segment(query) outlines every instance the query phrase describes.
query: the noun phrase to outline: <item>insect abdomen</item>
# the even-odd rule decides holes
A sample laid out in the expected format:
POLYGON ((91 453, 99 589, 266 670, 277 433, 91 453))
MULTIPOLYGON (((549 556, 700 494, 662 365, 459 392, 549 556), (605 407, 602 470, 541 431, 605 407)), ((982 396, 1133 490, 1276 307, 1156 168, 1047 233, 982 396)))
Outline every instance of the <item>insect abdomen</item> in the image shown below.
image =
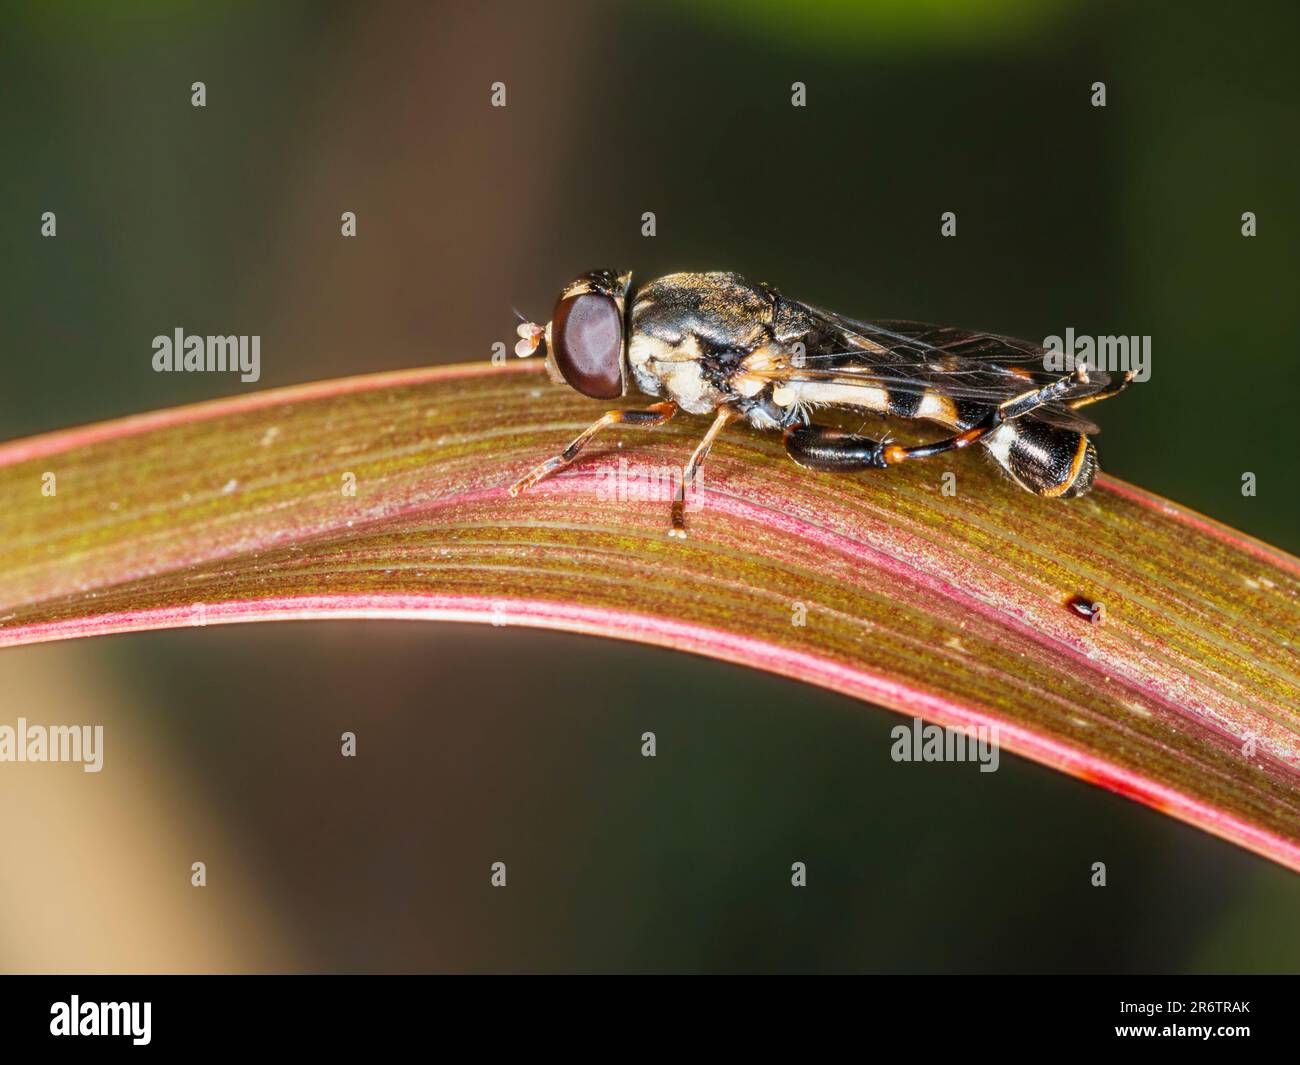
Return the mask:
POLYGON ((988 452, 1021 486, 1041 496, 1066 498, 1084 495, 1090 490, 1098 468, 1095 447, 1086 434, 1025 417, 1007 423, 992 433, 985 442, 988 452))

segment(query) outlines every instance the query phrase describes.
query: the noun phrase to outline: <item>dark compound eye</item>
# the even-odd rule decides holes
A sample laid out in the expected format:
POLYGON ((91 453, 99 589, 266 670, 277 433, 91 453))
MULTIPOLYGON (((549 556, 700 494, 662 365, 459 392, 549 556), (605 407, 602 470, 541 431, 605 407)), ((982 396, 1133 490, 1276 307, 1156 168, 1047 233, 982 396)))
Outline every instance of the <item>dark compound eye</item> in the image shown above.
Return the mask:
POLYGON ((551 339, 554 362, 567 383, 576 390, 591 398, 608 399, 619 398, 623 393, 622 373, 623 321, 617 302, 610 296, 597 293, 584 293, 561 299, 553 315, 551 339))

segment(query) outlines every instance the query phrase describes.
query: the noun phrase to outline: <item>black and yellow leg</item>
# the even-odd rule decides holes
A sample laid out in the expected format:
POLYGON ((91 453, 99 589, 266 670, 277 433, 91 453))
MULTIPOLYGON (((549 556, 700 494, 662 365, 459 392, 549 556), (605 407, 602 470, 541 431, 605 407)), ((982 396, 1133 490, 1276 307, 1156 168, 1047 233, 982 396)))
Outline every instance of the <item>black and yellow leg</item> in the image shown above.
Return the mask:
POLYGON ((657 426, 669 420, 677 411, 676 403, 662 402, 643 409, 619 410, 609 411, 575 438, 562 452, 542 463, 510 487, 509 494, 515 496, 572 463, 587 443, 602 429, 616 425, 657 426))
POLYGON ((722 407, 718 412, 713 423, 695 450, 685 468, 672 505, 672 524, 669 535, 681 538, 685 538, 685 506, 687 493, 691 488, 720 431, 734 417, 734 413, 730 408, 722 407))
POLYGON ((1066 405, 1072 409, 1077 409, 1099 401, 1111 398, 1125 390, 1134 378, 1134 371, 1126 371, 1123 375, 1114 380, 1104 388, 1094 394, 1072 401, 1067 401, 1066 405))
POLYGON ((785 430, 785 443, 788 454, 798 464, 807 468, 829 472, 853 472, 896 465, 909 460, 925 458, 970 446, 1004 422, 995 407, 980 424, 953 436, 930 444, 913 446, 893 445, 840 430, 816 426, 796 426, 785 430))

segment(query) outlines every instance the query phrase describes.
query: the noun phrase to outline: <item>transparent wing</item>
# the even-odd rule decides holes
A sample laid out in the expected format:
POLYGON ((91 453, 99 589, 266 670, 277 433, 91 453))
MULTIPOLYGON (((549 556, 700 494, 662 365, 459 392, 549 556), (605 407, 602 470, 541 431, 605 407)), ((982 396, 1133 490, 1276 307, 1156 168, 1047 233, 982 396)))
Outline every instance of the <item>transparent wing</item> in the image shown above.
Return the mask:
MULTIPOLYGON (((862 322, 807 304, 802 305, 820 326, 807 353, 780 360, 772 374, 787 382, 826 382, 850 386, 885 387, 893 394, 940 394, 950 398, 998 405, 1014 397, 1059 380, 1064 374, 1044 369, 1045 348, 1016 339, 955 328, 905 321, 862 322)), ((1062 400, 1036 409, 1033 417, 1061 427, 1092 434, 1099 431, 1097 425, 1068 406, 1107 388, 1112 378, 1102 371, 1089 371, 1088 381, 1078 382, 1062 400)))

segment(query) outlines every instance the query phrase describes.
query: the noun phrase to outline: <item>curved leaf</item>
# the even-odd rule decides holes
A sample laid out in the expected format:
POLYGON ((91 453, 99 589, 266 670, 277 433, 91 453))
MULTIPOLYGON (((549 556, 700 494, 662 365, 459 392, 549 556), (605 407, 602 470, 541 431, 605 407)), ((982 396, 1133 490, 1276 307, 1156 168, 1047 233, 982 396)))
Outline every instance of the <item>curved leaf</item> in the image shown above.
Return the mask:
POLYGON ((591 421, 601 407, 548 383, 535 366, 457 367, 387 374, 260 393, 0 445, 0 645, 215 622, 348 616, 447 619, 550 627, 675 647, 802 679, 947 726, 997 725, 1003 747, 1132 797, 1300 870, 1300 688, 1294 642, 1300 626, 1300 561, 1124 483, 1102 477, 1091 496, 1067 503, 1030 497, 972 454, 855 477, 819 475, 791 466, 777 438, 729 427, 712 454, 685 541, 669 538, 667 502, 635 498, 644 482, 627 474, 678 467, 705 427, 691 418, 602 436, 569 472, 516 499, 505 488, 591 421), (1105 604, 1102 624, 1090 623, 1066 605, 1076 595, 1105 604), (940 490, 944 470, 959 478, 955 496, 940 490))

